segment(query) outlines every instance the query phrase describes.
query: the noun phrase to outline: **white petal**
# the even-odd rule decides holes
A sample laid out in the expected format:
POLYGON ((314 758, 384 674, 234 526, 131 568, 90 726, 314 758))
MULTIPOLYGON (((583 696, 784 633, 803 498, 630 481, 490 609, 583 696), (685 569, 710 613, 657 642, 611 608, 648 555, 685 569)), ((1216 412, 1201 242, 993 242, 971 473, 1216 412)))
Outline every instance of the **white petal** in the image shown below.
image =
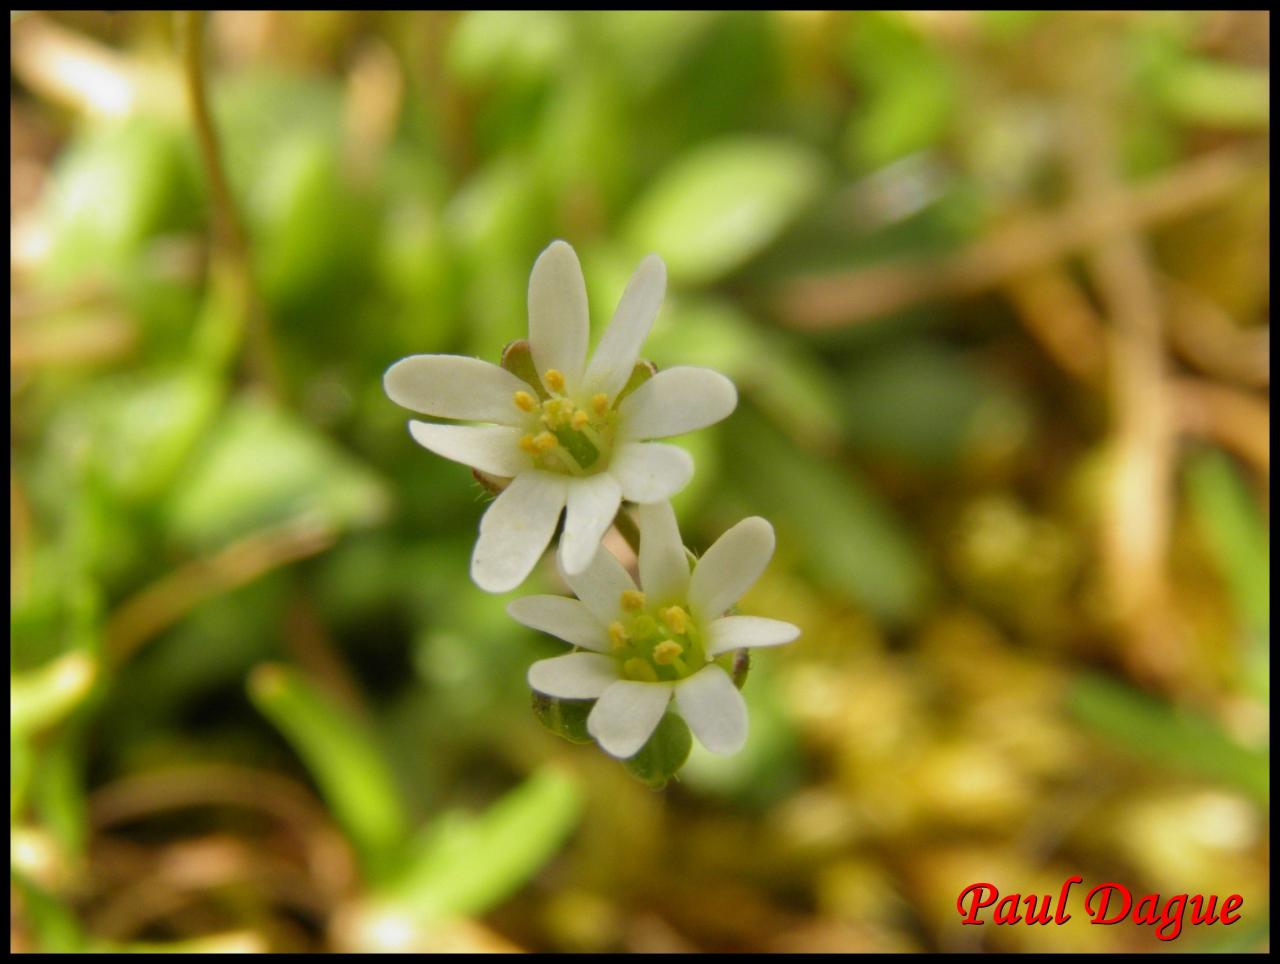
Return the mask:
POLYGON ((585 390, 589 392, 605 392, 611 400, 628 380, 638 359, 641 348, 661 308, 666 286, 666 269, 662 259, 654 253, 643 260, 629 281, 610 323, 595 351, 584 379, 585 390))
POLYGON ((617 513, 622 499, 619 483, 608 472, 570 481, 568 486, 567 509, 564 529, 561 541, 561 560, 566 573, 578 573, 591 562, 604 534, 608 529, 617 513))
POLYGON ((579 573, 571 574, 566 571, 561 558, 561 570, 567 582, 576 595, 605 626, 617 618, 621 608, 621 593, 636 588, 633 580, 621 563, 601 544, 589 565, 579 573))
POLYGON ((612 684, 601 696, 588 716, 587 729, 605 751, 615 757, 624 759, 635 755, 650 737, 663 715, 671 696, 672 684, 621 680, 612 684))
POLYGON ((512 427, 439 424, 410 420, 409 425, 411 435, 420 445, 441 456, 499 477, 510 478, 529 467, 529 457, 518 446, 521 430, 512 427))
POLYGON ((566 655, 537 661, 528 669, 527 682, 532 689, 549 696, 564 699, 590 699, 598 697, 618 681, 618 662, 610 658, 594 653, 572 653, 566 655))
POLYGON ((465 356, 424 354, 407 357, 393 364, 385 373, 383 381, 386 394, 396 404, 430 416, 468 421, 495 422, 508 425, 521 425, 528 416, 515 405, 514 396, 517 391, 528 391, 530 387, 524 381, 497 365, 475 358, 465 356))
POLYGON ((748 730, 748 719, 745 701, 726 672, 720 666, 712 664, 677 684, 675 688, 675 697, 678 710, 696 737, 712 753, 727 755, 737 752, 745 743, 748 730))
POLYGON ((566 485, 563 477, 534 469, 520 473, 497 498, 481 519, 478 539, 472 556, 471 569, 472 578, 483 590, 496 593, 510 591, 523 582, 546 548, 553 534, 566 498, 566 485))
POLYGON ((729 651, 744 648, 755 648, 775 646, 791 642, 801 634, 799 628, 785 621, 755 616, 726 616, 713 621, 708 628, 709 641, 706 655, 713 657, 729 651))
POLYGON ((689 565, 673 509, 669 501, 639 506, 637 512, 640 535, 639 568, 641 586, 651 605, 685 601, 689 582, 689 565))
POLYGON ((623 440, 638 440, 674 436, 710 425, 727 417, 736 407, 737 393, 732 382, 723 375, 706 368, 679 366, 660 371, 623 399, 619 406, 619 438, 623 440))
POLYGON ((692 456, 679 446, 662 443, 628 442, 618 446, 613 456, 609 471, 621 484, 623 497, 630 502, 645 503, 664 501, 683 489, 693 475, 694 467, 692 456))
POLYGON ((539 376, 551 369, 560 370, 570 390, 574 390, 581 381, 589 333, 589 321, 586 288, 578 258, 572 247, 561 239, 551 243, 539 256, 532 270, 528 291, 529 339, 533 359, 539 376))
POLYGON ((722 535, 697 562, 690 580, 689 601, 695 615, 704 620, 716 619, 740 599, 762 574, 774 550, 775 540, 772 526, 761 517, 751 517, 741 521, 722 535))
POLYGON ((609 652, 610 646, 607 630, 581 601, 569 597, 550 595, 534 595, 517 599, 508 604, 506 611, 513 619, 530 628, 545 632, 573 645, 600 652, 609 652))

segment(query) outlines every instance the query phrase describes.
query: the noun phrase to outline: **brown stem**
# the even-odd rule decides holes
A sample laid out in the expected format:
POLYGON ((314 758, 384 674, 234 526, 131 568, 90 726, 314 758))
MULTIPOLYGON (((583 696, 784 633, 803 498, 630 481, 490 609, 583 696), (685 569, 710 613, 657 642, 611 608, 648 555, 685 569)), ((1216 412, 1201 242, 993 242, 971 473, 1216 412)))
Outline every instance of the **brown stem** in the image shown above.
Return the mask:
POLYGON ((169 573, 122 604, 109 619, 106 635, 106 648, 109 660, 118 666, 144 643, 175 622, 201 602, 247 583, 273 569, 320 552, 332 544, 334 533, 327 525, 304 522, 293 522, 246 537, 209 558, 194 560, 169 573))
POLYGON ((1043 265, 1098 244, 1118 232, 1132 232, 1181 217, 1213 203, 1234 191, 1257 166, 1254 152, 1233 147, 1199 157, 1150 182, 1102 197, 1090 194, 1058 211, 1026 217, 1002 227, 951 256, 929 261, 911 260, 893 261, 854 271, 802 277, 784 284, 773 300, 779 319, 790 327, 815 330, 844 327, 924 302, 975 294, 1043 265))
POLYGON ((219 249, 224 253, 236 283, 237 295, 247 319, 249 362, 255 376, 278 398, 283 397, 281 375, 269 326, 254 283, 247 237, 225 173, 217 130, 209 104, 203 54, 204 26, 204 11, 177 11, 176 16, 178 39, 182 54, 184 82, 206 176, 212 197, 215 240, 219 249))

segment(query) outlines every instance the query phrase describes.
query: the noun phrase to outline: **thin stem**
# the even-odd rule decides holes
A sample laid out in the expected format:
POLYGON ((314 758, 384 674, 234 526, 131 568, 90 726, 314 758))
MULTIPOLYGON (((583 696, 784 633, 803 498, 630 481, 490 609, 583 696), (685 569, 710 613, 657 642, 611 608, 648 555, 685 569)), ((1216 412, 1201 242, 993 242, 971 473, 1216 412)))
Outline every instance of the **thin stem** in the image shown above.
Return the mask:
POLYGON ((204 65, 204 11, 177 11, 176 16, 177 35, 182 55, 184 81, 206 176, 212 197, 215 244, 224 252, 247 320, 249 359, 254 375, 278 398, 283 396, 280 372, 268 324, 254 283, 247 236, 233 198, 223 164, 219 138, 209 103, 204 65))

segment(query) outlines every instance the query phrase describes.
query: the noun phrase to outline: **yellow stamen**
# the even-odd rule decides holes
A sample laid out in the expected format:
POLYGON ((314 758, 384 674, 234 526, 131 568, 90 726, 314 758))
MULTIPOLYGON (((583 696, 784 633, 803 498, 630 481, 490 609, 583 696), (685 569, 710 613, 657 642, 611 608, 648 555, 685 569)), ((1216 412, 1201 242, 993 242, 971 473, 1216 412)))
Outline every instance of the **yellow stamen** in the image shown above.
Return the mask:
POLYGON ((535 399, 531 393, 521 390, 514 393, 513 400, 517 407, 526 412, 531 412, 535 406, 535 399))
POLYGON ((656 670, 648 661, 638 657, 634 657, 624 662, 622 669, 624 676, 635 681, 657 682, 658 678, 656 670))
POLYGON ((543 377, 543 381, 547 388, 555 392, 560 392, 564 390, 565 386, 565 380, 563 375, 559 370, 553 369, 548 369, 543 377))
POLYGON ((535 437, 532 441, 537 451, 545 453, 555 449, 558 444, 556 437, 550 432, 544 431, 535 437))
POLYGON ((621 607, 625 610, 633 612, 638 612, 644 608, 645 602, 645 595, 640 591, 628 589, 621 593, 621 607))
POLYGON ((571 427, 575 430, 580 431, 588 425, 589 421, 589 416, 585 411, 579 410, 573 414, 570 423, 571 427))
POLYGON ((518 444, 521 449, 527 453, 533 455, 538 454, 538 450, 536 446, 535 441, 532 435, 526 434, 520 438, 518 444))
POLYGON ((613 648, 622 648, 627 644, 628 638, 626 631, 620 622, 614 621, 608 626, 608 632, 613 648))
POLYGON ((660 616, 671 632, 679 635, 685 633, 688 627, 688 615, 680 606, 671 606, 661 611, 660 616))
POLYGON ((671 640, 666 640, 656 646, 653 651, 653 661, 661 665, 671 665, 683 652, 683 647, 671 640))
POLYGON ((593 409, 597 415, 604 415, 608 407, 608 396, 604 393, 596 393, 591 400, 591 404, 593 409))

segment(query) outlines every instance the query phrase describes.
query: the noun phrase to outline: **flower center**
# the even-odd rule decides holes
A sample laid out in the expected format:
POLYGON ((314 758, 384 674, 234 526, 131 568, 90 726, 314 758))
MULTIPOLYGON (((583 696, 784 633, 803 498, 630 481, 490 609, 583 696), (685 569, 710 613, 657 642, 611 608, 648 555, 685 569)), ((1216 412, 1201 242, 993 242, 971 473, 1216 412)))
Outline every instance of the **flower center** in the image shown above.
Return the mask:
POLYGON ((607 394, 598 393, 585 400, 571 398, 566 394, 563 374, 552 368, 544 376, 543 381, 550 393, 545 399, 524 390, 514 393, 513 400, 516 407, 529 415, 529 431, 519 439, 520 448, 532 457, 536 467, 549 471, 580 476, 597 473, 607 467, 615 436, 616 412, 611 408, 607 394))
POLYGON ((612 649, 611 654, 620 661, 623 678, 647 682, 674 681, 688 677, 703 667, 707 661, 702 634, 685 607, 677 605, 655 608, 648 607, 644 593, 628 589, 620 595, 621 615, 608 628, 612 649))

